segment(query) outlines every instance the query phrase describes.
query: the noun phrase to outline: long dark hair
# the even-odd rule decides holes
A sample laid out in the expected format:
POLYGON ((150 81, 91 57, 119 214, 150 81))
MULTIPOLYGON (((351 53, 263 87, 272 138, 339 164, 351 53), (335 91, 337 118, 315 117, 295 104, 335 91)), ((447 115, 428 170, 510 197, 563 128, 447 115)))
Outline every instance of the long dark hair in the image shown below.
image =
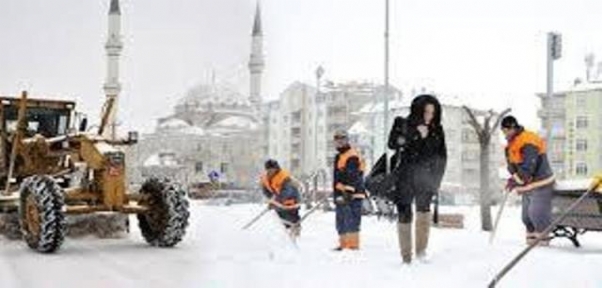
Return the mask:
POLYGON ((441 119, 442 109, 440 103, 434 95, 427 94, 423 94, 416 97, 412 100, 410 115, 408 116, 409 124, 414 127, 419 125, 424 124, 424 113, 427 105, 432 104, 435 108, 433 120, 431 121, 430 126, 437 127, 441 126, 441 119))

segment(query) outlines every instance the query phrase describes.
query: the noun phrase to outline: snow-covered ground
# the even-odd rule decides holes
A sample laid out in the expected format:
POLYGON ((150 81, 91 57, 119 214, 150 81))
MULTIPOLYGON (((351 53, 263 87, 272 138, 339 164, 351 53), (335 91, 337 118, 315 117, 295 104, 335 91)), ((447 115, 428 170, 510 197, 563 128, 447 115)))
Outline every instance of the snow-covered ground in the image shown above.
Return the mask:
MULTIPOLYGON (((394 223, 379 221, 374 217, 363 218, 362 251, 337 253, 329 250, 335 245, 334 214, 318 212, 307 218, 297 247, 291 245, 275 217, 269 214, 248 230, 239 229, 264 207, 255 205, 211 206, 195 201, 192 206, 192 223, 185 241, 173 249, 160 249, 147 246, 135 228, 129 238, 120 240, 68 239, 60 252, 53 255, 43 255, 32 252, 20 241, 10 241, 0 238, 0 287, 88 287, 201 287, 205 288, 222 287, 426 287, 485 287, 495 273, 523 248, 523 232, 517 208, 506 208, 494 246, 488 244, 489 235, 479 231, 478 209, 441 207, 442 212, 461 212, 465 214, 467 228, 462 230, 433 229, 430 246, 431 262, 401 266, 394 223)), ((551 247, 536 248, 505 277, 498 287, 602 287, 602 233, 588 233, 581 238, 584 247, 577 249, 566 239, 554 240, 551 247)))

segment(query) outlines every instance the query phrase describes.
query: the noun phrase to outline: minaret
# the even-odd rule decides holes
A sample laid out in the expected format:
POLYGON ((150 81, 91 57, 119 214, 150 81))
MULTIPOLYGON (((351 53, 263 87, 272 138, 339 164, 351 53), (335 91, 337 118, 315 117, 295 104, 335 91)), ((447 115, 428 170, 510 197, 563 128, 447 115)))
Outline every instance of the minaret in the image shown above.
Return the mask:
POLYGON ((256 10, 252 34, 252 45, 249 63, 250 79, 250 100, 253 106, 257 108, 261 105, 262 100, 261 91, 261 86, 262 74, 264 66, 263 51, 263 35, 261 25, 261 17, 259 0, 258 0, 256 10))
POLYGON ((119 59, 123 46, 121 39, 121 14, 119 4, 119 0, 111 0, 109 12, 108 35, 108 39, 105 45, 105 49, 107 54, 107 70, 106 81, 103 87, 106 95, 107 99, 112 98, 114 99, 113 105, 108 118, 108 125, 105 130, 104 136, 114 139, 115 137, 118 97, 121 90, 121 85, 119 81, 119 59))

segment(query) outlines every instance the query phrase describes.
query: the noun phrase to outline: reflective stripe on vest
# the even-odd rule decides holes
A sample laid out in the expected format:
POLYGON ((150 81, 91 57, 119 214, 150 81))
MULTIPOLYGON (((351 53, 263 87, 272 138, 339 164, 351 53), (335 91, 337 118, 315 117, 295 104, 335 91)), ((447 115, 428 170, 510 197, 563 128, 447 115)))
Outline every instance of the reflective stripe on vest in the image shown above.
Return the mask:
POLYGON ((290 178, 290 175, 286 170, 282 169, 273 177, 272 176, 271 182, 268 178, 267 173, 264 173, 261 178, 262 185, 273 194, 279 195, 282 190, 284 182, 290 178))
POLYGON ((511 164, 519 164, 523 162, 523 156, 521 151, 525 146, 530 145, 535 146, 538 152, 538 155, 542 155, 546 153, 546 145, 543 139, 534 133, 526 130, 516 136, 507 146, 508 160, 511 164))

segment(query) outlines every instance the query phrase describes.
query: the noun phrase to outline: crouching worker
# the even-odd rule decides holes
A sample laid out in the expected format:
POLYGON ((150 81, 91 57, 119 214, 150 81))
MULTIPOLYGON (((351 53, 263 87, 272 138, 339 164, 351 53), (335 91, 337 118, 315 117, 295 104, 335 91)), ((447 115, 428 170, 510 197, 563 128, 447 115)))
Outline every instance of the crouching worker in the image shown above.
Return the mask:
POLYGON ((300 222, 299 210, 300 206, 299 202, 300 196, 299 188, 296 183, 287 171, 281 168, 276 160, 271 159, 265 162, 265 173, 261 178, 262 190, 265 196, 269 199, 268 204, 270 208, 275 210, 289 233, 293 237, 298 237, 300 233, 300 222))
POLYGON ((552 223, 552 204, 554 176, 548 161, 546 154, 546 149, 544 141, 539 136, 532 132, 525 130, 513 116, 507 116, 501 122, 502 130, 508 141, 508 145, 506 148, 506 155, 508 163, 508 170, 512 176, 508 181, 506 188, 507 191, 513 191, 522 196, 522 220, 526 229, 526 240, 527 244, 532 244, 539 236, 545 239, 538 244, 546 247, 549 243, 549 235, 544 235, 540 234, 552 223))
POLYGON ((338 131, 334 136, 335 145, 338 152, 334 160, 334 174, 333 181, 334 200, 336 207, 336 227, 339 237, 339 245, 333 250, 338 251, 345 249, 358 250, 360 242, 360 230, 362 211, 362 204, 366 196, 363 179, 364 167, 363 161, 357 151, 350 146, 348 136, 345 131, 338 131))

